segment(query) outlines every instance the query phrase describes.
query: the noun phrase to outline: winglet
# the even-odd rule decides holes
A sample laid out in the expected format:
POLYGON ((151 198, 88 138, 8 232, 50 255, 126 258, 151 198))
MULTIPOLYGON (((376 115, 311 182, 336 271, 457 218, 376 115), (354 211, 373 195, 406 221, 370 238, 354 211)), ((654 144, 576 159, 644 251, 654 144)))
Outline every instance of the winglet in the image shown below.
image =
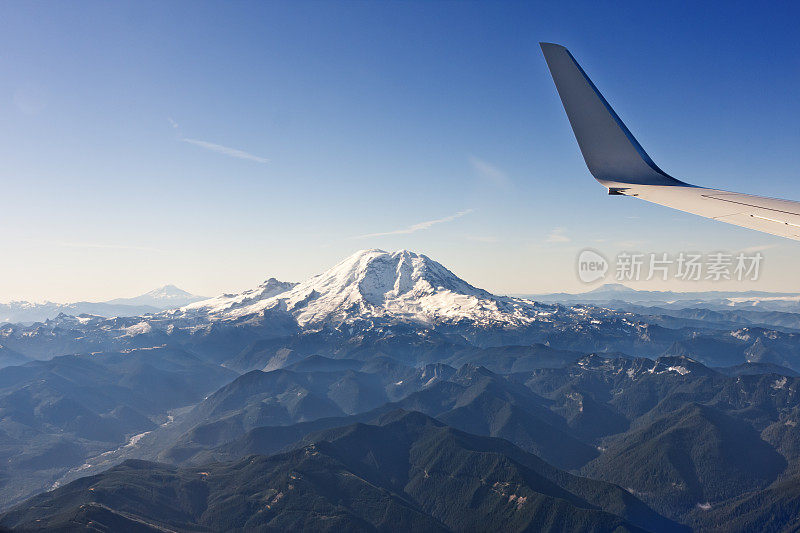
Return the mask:
POLYGON ((540 43, 545 58, 585 161, 591 173, 599 182, 608 187, 628 184, 651 185, 687 185, 663 172, 652 160, 611 107, 567 49, 561 45, 549 43, 540 43))

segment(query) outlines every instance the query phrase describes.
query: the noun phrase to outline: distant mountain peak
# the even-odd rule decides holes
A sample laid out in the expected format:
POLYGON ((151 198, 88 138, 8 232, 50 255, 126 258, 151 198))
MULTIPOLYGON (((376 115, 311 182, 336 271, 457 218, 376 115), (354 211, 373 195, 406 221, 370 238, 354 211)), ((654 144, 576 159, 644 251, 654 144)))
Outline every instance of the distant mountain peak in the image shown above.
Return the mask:
POLYGON ((171 284, 166 284, 138 296, 130 298, 118 298, 103 303, 115 305, 149 306, 161 310, 181 307, 193 302, 206 299, 205 297, 194 295, 171 284))
POLYGON ((600 286, 588 292, 588 294, 597 293, 626 293, 637 292, 636 290, 619 283, 608 283, 600 286))
POLYGON ((155 298, 161 298, 165 299, 178 298, 195 297, 190 293, 183 290, 172 284, 167 284, 152 290, 141 296, 147 296, 155 298))
POLYGON ((48 320, 65 320, 68 316, 77 317, 81 316, 102 317, 125 317, 140 316, 159 312, 164 310, 177 308, 193 302, 206 299, 206 297, 193 295, 171 284, 167 284, 132 298, 118 298, 102 302, 82 301, 67 303, 58 303, 46 301, 38 303, 28 302, 11 302, 7 304, 0 304, 0 322, 21 323, 44 322, 48 320))

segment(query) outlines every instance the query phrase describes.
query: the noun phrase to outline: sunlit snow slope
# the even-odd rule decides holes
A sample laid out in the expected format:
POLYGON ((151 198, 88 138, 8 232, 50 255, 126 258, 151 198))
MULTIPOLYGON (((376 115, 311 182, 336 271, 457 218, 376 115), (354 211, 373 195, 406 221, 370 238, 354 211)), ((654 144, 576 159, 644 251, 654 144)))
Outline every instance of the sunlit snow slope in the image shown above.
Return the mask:
POLYGON ((521 299, 495 296, 464 281, 440 264, 424 255, 404 250, 391 253, 374 249, 359 251, 325 272, 297 285, 282 284, 273 280, 273 290, 256 289, 236 295, 228 295, 190 305, 179 310, 186 315, 196 314, 219 320, 234 319, 257 315, 268 309, 279 309, 290 312, 301 326, 331 321, 339 322, 368 317, 386 317, 421 322, 468 320, 479 323, 521 324, 533 320, 537 314, 537 309, 533 302, 521 299))

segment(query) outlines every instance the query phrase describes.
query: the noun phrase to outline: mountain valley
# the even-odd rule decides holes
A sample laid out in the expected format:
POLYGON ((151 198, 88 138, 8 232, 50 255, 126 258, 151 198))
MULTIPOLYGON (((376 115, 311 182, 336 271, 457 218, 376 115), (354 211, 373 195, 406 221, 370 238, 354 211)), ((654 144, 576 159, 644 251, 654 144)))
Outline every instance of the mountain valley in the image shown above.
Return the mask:
POLYGON ((710 531, 735 518, 741 526, 779 532, 797 523, 792 500, 800 473, 800 334, 785 311, 781 328, 764 324, 761 310, 706 320, 701 308, 668 312, 637 304, 636 311, 598 305, 549 303, 488 293, 465 282, 443 266, 420 253, 365 250, 299 285, 271 279, 253 290, 132 317, 60 316, 37 323, 0 325, 0 341, 10 364, 0 370, 1 526, 31 530, 100 524, 111 530, 302 529, 537 530, 570 531, 710 531))

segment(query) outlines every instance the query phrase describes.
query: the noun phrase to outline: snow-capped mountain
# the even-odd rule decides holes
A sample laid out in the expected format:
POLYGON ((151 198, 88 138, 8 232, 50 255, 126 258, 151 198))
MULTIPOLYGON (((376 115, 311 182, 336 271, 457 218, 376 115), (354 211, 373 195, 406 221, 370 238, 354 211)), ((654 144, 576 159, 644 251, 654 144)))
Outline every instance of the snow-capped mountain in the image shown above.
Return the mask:
POLYGON ((424 255, 405 250, 390 252, 373 249, 359 251, 325 272, 299 284, 288 284, 270 280, 276 292, 262 287, 236 295, 221 297, 184 307, 179 311, 183 316, 201 315, 213 320, 235 320, 258 316, 269 310, 289 312, 302 327, 325 323, 339 323, 368 318, 385 318, 418 323, 455 322, 465 320, 482 324, 497 324, 520 325, 534 320, 542 310, 531 301, 515 298, 495 296, 464 281, 442 265, 424 255))
POLYGON ((614 352, 638 356, 687 356, 708 365, 727 366, 753 361, 800 369, 800 350, 795 333, 747 325, 747 332, 724 321, 719 324, 659 315, 649 315, 593 305, 551 305, 520 298, 497 296, 471 285, 440 264, 423 255, 405 250, 391 253, 379 250, 366 250, 357 253, 324 272, 298 284, 270 280, 241 294, 222 296, 170 310, 125 317, 77 316, 62 315, 35 325, 0 324, 0 342, 9 349, 30 358, 45 359, 69 353, 90 353, 169 345, 186 347, 209 360, 226 361, 234 369, 279 368, 310 354, 336 358, 367 358, 382 354, 411 364, 426 364, 447 357, 461 358, 475 348, 542 346, 541 350, 560 350, 559 360, 570 357, 567 352, 614 352))
POLYGON ((93 302, 83 301, 68 303, 45 302, 37 303, 22 301, 16 301, 0 304, 0 322, 17 323, 23 323, 42 322, 49 319, 53 319, 61 314, 76 316, 86 314, 104 317, 126 317, 143 315, 180 307, 206 298, 207 297, 194 295, 180 289, 173 285, 166 285, 136 297, 128 298, 119 298, 102 302, 93 302))
POLYGON ((261 302, 266 301, 279 294, 285 293, 298 285, 297 283, 280 281, 274 278, 270 278, 254 289, 250 289, 238 294, 224 294, 217 297, 196 302, 181 309, 176 314, 218 315, 225 314, 233 315, 238 310, 251 307, 261 302))
POLYGON ((800 293, 775 293, 760 291, 711 291, 695 292, 651 291, 634 289, 618 283, 609 283, 583 293, 561 293, 525 295, 519 296, 542 302, 568 304, 584 303, 599 305, 609 305, 616 308, 626 308, 620 303, 650 306, 656 306, 671 309, 681 309, 695 307, 718 310, 744 309, 762 311, 776 311, 797 313, 800 309, 800 293))
POLYGON ((182 307, 192 303, 206 299, 206 297, 192 294, 179 288, 174 285, 168 284, 150 291, 144 294, 130 298, 117 298, 103 303, 114 305, 131 305, 140 306, 144 305, 154 307, 160 310, 182 307))

